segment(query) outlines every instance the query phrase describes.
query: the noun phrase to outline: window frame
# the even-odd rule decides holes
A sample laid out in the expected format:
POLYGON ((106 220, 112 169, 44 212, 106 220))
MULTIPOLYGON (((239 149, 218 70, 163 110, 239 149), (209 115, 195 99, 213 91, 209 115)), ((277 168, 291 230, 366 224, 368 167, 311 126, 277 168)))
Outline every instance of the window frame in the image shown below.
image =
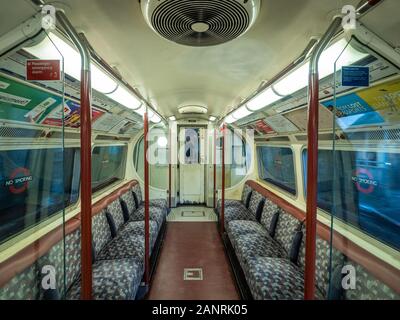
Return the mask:
POLYGON ((296 159, 296 155, 294 147, 292 145, 278 144, 269 144, 264 143, 260 144, 256 144, 256 154, 257 160, 256 158, 258 168, 257 169, 257 174, 259 181, 260 181, 273 188, 278 188, 280 192, 281 192, 287 196, 295 200, 298 199, 299 195, 298 186, 297 172, 296 159), (291 150, 292 152, 292 157, 294 172, 294 178, 295 192, 294 194, 285 189, 280 186, 273 183, 269 181, 264 180, 260 175, 260 171, 263 166, 261 164, 261 160, 259 151, 259 147, 287 148, 291 150))
POLYGON ((128 144, 124 143, 118 143, 116 144, 94 144, 92 147, 91 152, 91 156, 93 156, 93 152, 95 148, 100 147, 117 147, 119 146, 125 148, 125 153, 122 159, 122 165, 123 169, 122 172, 122 176, 119 180, 119 178, 115 178, 112 182, 105 182, 94 188, 92 186, 92 196, 96 196, 102 192, 116 185, 125 179, 126 175, 126 169, 128 150, 128 144))

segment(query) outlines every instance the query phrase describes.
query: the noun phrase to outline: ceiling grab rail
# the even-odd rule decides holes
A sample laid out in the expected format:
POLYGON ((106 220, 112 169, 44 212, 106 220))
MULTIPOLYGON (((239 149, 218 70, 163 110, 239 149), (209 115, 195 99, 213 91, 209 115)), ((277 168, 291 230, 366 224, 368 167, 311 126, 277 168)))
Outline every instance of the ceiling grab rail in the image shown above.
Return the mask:
POLYGON ((68 19, 62 11, 56 11, 57 21, 70 38, 77 48, 81 56, 80 104, 81 124, 80 138, 81 142, 81 155, 80 159, 81 169, 81 258, 81 298, 85 300, 92 300, 92 188, 91 183, 92 179, 91 174, 91 82, 90 59, 90 54, 88 49, 71 24, 68 19))

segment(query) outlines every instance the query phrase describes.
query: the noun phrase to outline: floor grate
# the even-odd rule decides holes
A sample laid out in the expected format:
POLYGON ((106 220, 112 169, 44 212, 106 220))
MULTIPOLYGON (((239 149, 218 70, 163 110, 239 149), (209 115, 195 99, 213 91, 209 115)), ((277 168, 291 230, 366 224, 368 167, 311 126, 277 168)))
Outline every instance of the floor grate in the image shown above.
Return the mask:
POLYGON ((187 281, 199 281, 203 280, 203 272, 202 268, 185 268, 184 271, 184 280, 187 281))
POLYGON ((205 212, 203 211, 182 211, 181 216, 184 217, 205 217, 205 212))

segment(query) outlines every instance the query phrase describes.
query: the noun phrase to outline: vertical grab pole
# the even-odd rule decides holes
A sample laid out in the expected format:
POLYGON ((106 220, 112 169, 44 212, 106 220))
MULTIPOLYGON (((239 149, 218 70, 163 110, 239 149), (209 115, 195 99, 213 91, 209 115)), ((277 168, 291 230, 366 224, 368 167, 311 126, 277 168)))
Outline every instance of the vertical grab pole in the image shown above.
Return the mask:
POLYGON ((336 16, 324 35, 316 46, 312 53, 310 61, 309 88, 308 126, 308 141, 307 164, 307 194, 306 217, 306 243, 305 266, 305 285, 304 298, 307 300, 313 300, 315 296, 315 271, 316 249, 316 235, 317 213, 317 187, 318 165, 318 133, 319 111, 319 81, 318 64, 320 56, 341 25, 342 20, 342 16, 336 16))
POLYGON ((85 300, 92 300, 92 212, 91 167, 91 79, 90 62, 91 60, 89 51, 85 43, 79 36, 65 15, 61 10, 56 12, 57 21, 70 38, 79 51, 81 58, 81 76, 80 99, 81 130, 80 134, 81 144, 81 157, 80 161, 81 169, 81 298, 85 300))
POLYGON ((149 236, 149 165, 147 157, 148 147, 148 130, 149 132, 148 123, 148 109, 146 105, 146 110, 144 114, 144 178, 145 204, 145 261, 145 272, 144 279, 147 286, 149 283, 149 270, 150 266, 149 253, 150 245, 149 236))
POLYGON ((224 123, 222 127, 222 172, 221 201, 221 227, 220 225, 221 230, 221 234, 225 233, 224 232, 224 227, 225 221, 224 223, 225 217, 225 140, 226 124, 224 123))
POLYGON ((216 186, 216 167, 217 169, 216 160, 216 148, 217 138, 216 129, 214 126, 213 133, 214 144, 213 149, 213 171, 213 205, 215 209, 216 207, 216 191, 217 193, 216 186))
POLYGON ((171 127, 169 124, 169 135, 168 139, 169 151, 169 157, 168 176, 169 181, 168 184, 168 196, 169 208, 173 207, 172 206, 172 194, 171 196, 172 188, 172 143, 171 139, 172 139, 171 131, 171 127))

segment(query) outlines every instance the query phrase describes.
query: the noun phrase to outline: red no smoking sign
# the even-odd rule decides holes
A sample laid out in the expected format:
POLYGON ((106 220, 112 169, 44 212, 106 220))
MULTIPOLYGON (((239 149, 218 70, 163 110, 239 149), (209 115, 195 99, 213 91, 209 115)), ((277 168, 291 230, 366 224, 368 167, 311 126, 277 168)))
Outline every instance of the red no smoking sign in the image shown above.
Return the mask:
POLYGON ((35 59, 33 60, 27 60, 26 65, 26 79, 29 81, 55 81, 60 80, 60 60, 41 60, 35 59))

